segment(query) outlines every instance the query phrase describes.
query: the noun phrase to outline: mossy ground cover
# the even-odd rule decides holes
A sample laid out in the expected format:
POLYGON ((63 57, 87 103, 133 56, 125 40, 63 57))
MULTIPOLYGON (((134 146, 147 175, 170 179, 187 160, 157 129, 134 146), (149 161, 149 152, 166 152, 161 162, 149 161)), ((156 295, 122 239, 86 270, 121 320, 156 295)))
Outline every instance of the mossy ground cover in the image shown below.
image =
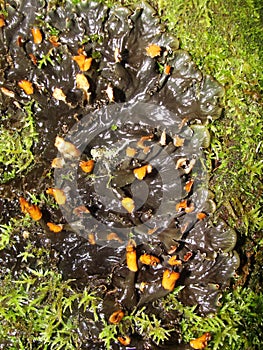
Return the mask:
MULTIPOLYGON (((182 313, 182 337, 187 342, 205 332, 211 332, 212 338, 208 349, 260 349, 262 341, 262 267, 263 260, 262 251, 263 242, 261 233, 263 228, 262 201, 263 186, 262 182, 263 163, 262 112, 263 108, 262 91, 263 86, 262 65, 262 43, 263 39, 262 14, 263 10, 260 1, 219 1, 198 0, 184 1, 161 0, 151 2, 170 31, 180 39, 180 47, 188 51, 202 71, 212 75, 225 87, 224 110, 221 118, 207 125, 212 136, 211 146, 207 153, 208 164, 210 173, 210 188, 214 194, 217 207, 214 221, 218 217, 222 218, 238 232, 238 240, 237 249, 241 258, 241 267, 231 289, 223 296, 221 308, 216 316, 203 318, 196 314, 194 308, 186 308, 179 304, 172 294, 162 301, 166 308, 174 308, 182 313)), ((81 305, 87 300, 88 307, 92 307, 92 297, 72 291, 69 284, 47 267, 47 263, 51 258, 46 251, 37 249, 29 244, 25 249, 25 253, 21 258, 23 263, 27 263, 27 259, 36 259, 39 267, 44 266, 44 270, 29 270, 27 275, 16 277, 16 290, 10 276, 5 279, 1 287, 1 308, 0 312, 1 326, 0 334, 6 341, 6 349, 33 349, 34 343, 42 342, 44 348, 58 349, 63 348, 74 349, 79 347, 77 335, 74 331, 77 327, 72 319, 63 317, 70 311, 71 303, 77 302, 81 305), (50 329, 45 328, 46 323, 50 324, 50 329), (37 318, 31 323, 32 315, 37 318)), ((30 166, 33 161, 31 152, 34 138, 36 143, 37 137, 29 110, 24 113, 23 125, 20 130, 15 130, 17 137, 21 158, 13 151, 13 144, 6 142, 7 133, 1 129, 2 155, 6 154, 6 146, 14 154, 3 182, 12 177, 18 176, 22 165, 30 166)), ((1 226, 2 234, 0 244, 0 248, 8 247, 17 231, 25 232, 29 221, 28 220, 14 221, 1 226)), ((116 326, 106 328, 100 335, 107 347, 110 339, 116 340, 116 326)), ((152 320, 152 334, 156 329, 162 337, 168 336, 159 328, 158 320, 152 320)), ((142 327, 151 321, 138 313, 136 319, 142 327)), ((107 1, 108 5, 113 6, 117 1, 107 1)), ((127 6, 133 3, 128 1, 122 2, 127 6)))

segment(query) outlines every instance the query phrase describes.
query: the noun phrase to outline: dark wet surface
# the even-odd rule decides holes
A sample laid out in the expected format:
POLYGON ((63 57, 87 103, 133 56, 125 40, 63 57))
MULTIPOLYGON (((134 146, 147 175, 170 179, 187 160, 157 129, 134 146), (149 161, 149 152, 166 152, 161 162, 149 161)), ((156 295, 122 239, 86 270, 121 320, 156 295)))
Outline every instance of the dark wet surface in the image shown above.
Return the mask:
MULTIPOLYGON (((201 315, 216 311, 220 294, 227 286, 239 262, 237 254, 233 250, 237 236, 223 222, 213 226, 207 188, 206 172, 200 146, 203 136, 189 127, 190 123, 203 122, 217 117, 221 114, 220 99, 224 92, 222 87, 209 76, 203 76, 186 52, 178 49, 178 40, 165 32, 152 8, 145 3, 133 10, 118 7, 111 9, 95 2, 84 2, 74 7, 51 8, 41 1, 7 1, 8 16, 0 34, 0 85, 15 94, 11 97, 0 91, 1 115, 13 115, 6 128, 16 127, 25 111, 24 107, 31 100, 38 138, 33 147, 35 162, 30 171, 22 176, 0 186, 1 223, 8 223, 12 217, 21 217, 18 198, 22 196, 28 198, 28 192, 39 195, 51 187, 59 187, 67 193, 67 203, 58 210, 44 204, 41 209, 44 217, 30 228, 32 244, 49 248, 54 261, 65 279, 75 279, 73 286, 81 290, 87 285, 103 299, 100 308, 101 314, 107 318, 120 307, 128 313, 136 307, 146 307, 146 312, 161 318, 165 329, 176 328, 167 342, 160 346, 145 339, 138 334, 133 334, 130 348, 113 343, 113 349, 189 349, 188 345, 180 345, 180 315, 175 311, 166 311, 157 301, 170 292, 162 287, 162 273, 167 269, 181 273, 177 285, 185 286, 177 298, 186 305, 197 305, 201 315), (61 169, 51 170, 51 161, 59 154, 54 144, 57 135, 73 142, 81 151, 81 160, 95 159, 97 179, 90 177, 78 167, 78 159, 65 159, 65 166, 61 169), (155 266, 148 266, 138 262, 138 272, 130 271, 126 263, 126 246, 131 232, 136 243, 137 258, 146 253, 157 257, 161 261, 155 266), (83 73, 73 58, 82 47, 87 57, 93 57, 91 68, 83 73), (141 181, 136 179, 133 170, 154 162, 153 170, 141 181), (120 201, 125 197, 132 197, 137 207, 133 214, 121 208, 120 201), (17 84, 21 79, 33 82, 34 92, 28 96, 17 84), (88 94, 77 86, 76 80, 77 74, 83 74, 89 83, 88 94), (146 55, 146 49, 151 43, 161 47, 161 55, 153 58, 146 55), (33 25, 41 28, 43 39, 40 44, 34 44, 31 32, 33 25), (80 205, 85 205, 91 213, 86 217, 75 217, 72 210, 80 205), (52 233, 45 224, 49 221, 65 224, 61 233, 52 233), (53 97, 54 88, 61 89, 66 98, 62 101, 53 97), (167 261, 174 254, 183 264, 171 267, 167 261), (153 135, 143 146, 149 148, 149 152, 138 145, 142 137, 153 135), (128 146, 137 150, 136 156, 127 157, 125 151, 128 146), (48 40, 55 31, 58 39, 58 47, 48 40), (189 213, 183 207, 176 210, 176 205, 185 199, 189 213), (193 177, 195 185, 187 192, 184 188, 193 177), (107 235, 114 231, 120 240, 108 240, 107 235), (175 144, 175 136, 184 139, 184 145, 175 144), (104 149, 102 156, 96 158, 94 150, 104 149), (117 147, 117 154, 105 156, 105 150, 110 152, 117 147), (110 86, 115 101, 105 92, 110 86), (171 65, 171 73, 166 74, 163 68, 171 65), (95 241, 90 243, 89 233, 93 233, 95 241), (162 145, 161 138, 164 132, 166 138, 162 145), (162 198, 169 198, 163 207, 162 198), (142 282, 147 284, 145 288, 139 289, 142 282), (196 216, 201 213, 206 214, 201 219, 196 216), (193 169, 188 170, 194 158, 193 169), (116 48, 119 53, 116 59, 116 48)), ((25 267, 17 256, 24 250, 25 240, 20 231, 15 237, 13 246, 0 251, 1 275, 10 273, 17 277, 25 267)), ((84 349, 104 349, 98 338, 103 325, 91 320, 89 312, 77 315, 80 325, 78 331, 84 349)), ((3 171, 9 170, 2 163, 3 171)), ((33 267, 35 263, 33 258, 30 263, 33 267)))

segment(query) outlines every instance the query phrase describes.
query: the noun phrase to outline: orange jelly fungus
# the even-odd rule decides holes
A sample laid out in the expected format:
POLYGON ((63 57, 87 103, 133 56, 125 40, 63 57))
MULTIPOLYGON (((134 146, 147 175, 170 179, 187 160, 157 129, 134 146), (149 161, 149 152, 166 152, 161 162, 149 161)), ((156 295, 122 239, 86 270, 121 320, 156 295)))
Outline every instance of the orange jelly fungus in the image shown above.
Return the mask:
POLYGON ((21 210, 21 211, 26 214, 27 212, 33 220, 37 221, 41 219, 42 218, 42 214, 40 210, 36 205, 32 204, 30 204, 27 200, 22 197, 19 198, 19 199, 21 210))
POLYGON ((46 190, 46 193, 53 196, 55 199, 57 203, 57 204, 62 205, 66 203, 66 196, 63 190, 56 188, 50 188, 46 190))
POLYGON ((61 224, 55 224, 51 222, 48 222, 47 225, 52 232, 57 233, 61 232, 63 228, 63 225, 61 224))
POLYGON ((109 322, 113 324, 117 324, 120 323, 120 322, 124 316, 124 312, 121 310, 119 310, 114 312, 110 315, 109 320, 109 322))
POLYGON ((198 338, 190 340, 190 345, 193 349, 200 350, 204 349, 207 345, 208 342, 211 338, 211 336, 209 332, 207 332, 198 338))
POLYGON ((90 159, 92 160, 84 161, 80 161, 79 165, 82 170, 86 173, 88 173, 92 172, 94 167, 94 162, 95 164, 94 160, 90 159))
POLYGON ((164 289, 171 291, 173 291, 176 282, 179 278, 180 277, 180 273, 178 272, 171 271, 167 269, 167 270, 164 271, 162 279, 162 285, 164 289))
POLYGON ((18 86, 22 89, 23 89, 26 94, 29 95, 33 94, 34 92, 33 86, 31 82, 27 80, 21 80, 18 82, 18 86))
POLYGON ((127 245, 126 248, 126 259, 127 265, 129 269, 129 270, 134 272, 138 271, 137 259, 136 246, 135 242, 132 240, 130 240, 127 245))
POLYGON ((141 263, 145 264, 146 265, 156 266, 160 262, 159 258, 156 257, 145 253, 146 254, 141 255, 139 259, 141 263))
POLYGON ((39 28, 35 27, 34 26, 31 30, 32 36, 33 36, 33 40, 35 44, 39 44, 41 43, 43 39, 42 34, 39 28))

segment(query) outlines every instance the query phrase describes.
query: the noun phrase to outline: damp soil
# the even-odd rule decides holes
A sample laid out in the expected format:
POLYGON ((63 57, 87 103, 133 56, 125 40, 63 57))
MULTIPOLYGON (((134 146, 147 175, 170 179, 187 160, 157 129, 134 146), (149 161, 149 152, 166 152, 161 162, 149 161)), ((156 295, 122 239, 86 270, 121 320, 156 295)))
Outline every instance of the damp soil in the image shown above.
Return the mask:
MULTIPOLYGON (((207 190, 205 162, 201 151, 206 142, 207 132, 200 126, 209 120, 218 118, 221 112, 220 102, 225 90, 212 77, 203 75, 197 68, 188 53, 180 50, 177 38, 167 34, 154 11, 146 2, 133 9, 118 7, 108 8, 101 3, 87 1, 75 6, 67 4, 56 8, 43 1, 7 1, 5 24, 0 30, 1 51, 0 66, 0 101, 2 121, 7 129, 16 128, 29 103, 34 117, 34 125, 37 136, 31 149, 34 159, 28 170, 0 185, 1 224, 8 224, 12 218, 22 218, 19 196, 30 200, 29 193, 39 196, 49 188, 59 187, 67 194, 67 204, 55 208, 45 203, 41 203, 42 218, 26 229, 30 232, 29 239, 22 235, 23 227, 12 236, 13 244, 0 252, 1 278, 10 273, 17 278, 26 268, 35 266, 37 262, 32 257, 26 266, 18 256, 28 242, 37 247, 43 246, 50 250, 50 266, 55 266, 65 279, 73 279, 72 286, 81 291, 87 286, 101 298, 100 312, 107 321, 114 311, 121 309, 130 314, 135 308, 145 307, 145 313, 157 315, 165 329, 174 329, 168 341, 159 345, 133 332, 129 349, 188 349, 190 345, 182 344, 180 334, 180 313, 165 310, 158 301, 170 292, 162 286, 162 277, 166 269, 181 273, 176 286, 184 286, 177 298, 185 305, 198 305, 198 313, 205 315, 216 311, 221 293, 226 289, 239 263, 238 255, 234 250, 236 239, 235 233, 223 221, 213 225, 213 203, 207 190), (82 154, 74 159, 58 151, 55 143, 57 135, 78 148, 82 154), (131 271, 126 262, 126 247, 131 237, 136 244, 138 271, 131 271), (138 258, 145 254, 155 256, 160 262, 154 266, 142 264, 138 258), (93 173, 84 173, 78 164, 91 159, 96 163, 93 173), (123 198, 132 198, 136 209, 128 211, 120 205, 123 198), (154 164, 141 181, 133 170, 154 164), (92 58, 91 67, 87 69, 76 62, 75 57, 92 58), (64 225, 60 233, 51 232, 47 225, 49 221, 64 225), (29 93, 19 86, 21 80, 32 82, 33 92, 29 93), (32 31, 32 27, 41 29, 42 41, 36 44, 32 31), (55 156, 65 160, 62 168, 52 168, 51 164, 55 156), (83 204, 90 213, 74 214, 74 209, 83 204), (174 254, 181 263, 175 266, 169 265, 169 260, 174 254), (154 45, 160 50, 155 57, 146 49, 154 45), (77 82, 78 75, 84 79, 84 87, 77 82), (128 146, 137 152, 127 156, 128 146), (60 97, 54 94, 55 89, 59 89, 60 97), (87 141, 95 129, 94 138, 87 141), (165 205, 161 205, 163 198, 167 198, 165 205)), ((76 308, 74 312, 79 321, 78 333, 84 349, 104 349, 98 337, 104 325, 94 321, 88 312, 81 312, 76 308)), ((12 165, 2 164, 2 174, 12 171, 12 165)), ((119 344, 112 344, 113 349, 128 348, 119 344)))

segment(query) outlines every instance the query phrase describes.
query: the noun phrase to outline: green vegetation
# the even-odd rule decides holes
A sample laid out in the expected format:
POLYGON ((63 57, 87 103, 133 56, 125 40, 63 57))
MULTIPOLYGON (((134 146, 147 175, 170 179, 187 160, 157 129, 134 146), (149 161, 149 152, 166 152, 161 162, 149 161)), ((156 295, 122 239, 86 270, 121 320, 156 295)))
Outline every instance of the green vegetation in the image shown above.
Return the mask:
POLYGON ((19 174, 28 169, 32 164, 34 160, 34 156, 32 152, 32 148, 37 139, 37 134, 35 130, 33 110, 34 101, 30 101, 20 112, 21 120, 17 121, 15 116, 9 115, 1 116, 2 123, 0 127, 0 164, 5 165, 0 172, 0 183, 4 183, 14 178, 19 174), (13 125, 17 125, 14 129, 13 125), (8 127, 5 126, 7 123, 8 127))
POLYGON ((94 313, 94 318, 96 318, 96 313, 97 303, 99 299, 85 289, 83 293, 77 293, 73 291, 70 285, 70 281, 63 281, 61 276, 57 271, 38 269, 34 269, 27 268, 28 272, 19 277, 19 280, 13 280, 11 276, 7 275, 1 284, 0 289, 0 336, 2 341, 6 340, 6 347, 11 350, 24 349, 64 349, 71 350, 79 348, 79 342, 77 333, 75 332, 77 325, 76 317, 73 317, 73 308, 77 313, 78 308, 88 309, 94 313))
POLYGON ((262 334, 261 332, 263 324, 262 316, 263 308, 263 295, 254 293, 250 288, 239 287, 223 296, 222 305, 217 315, 213 315, 205 317, 198 316, 195 311, 196 307, 186 307, 179 302, 173 294, 169 294, 162 302, 164 307, 168 310, 172 308, 182 313, 181 327, 184 341, 188 342, 192 339, 200 336, 206 332, 212 333, 212 338, 207 349, 227 349, 231 350, 242 349, 259 349, 262 342, 262 334))

